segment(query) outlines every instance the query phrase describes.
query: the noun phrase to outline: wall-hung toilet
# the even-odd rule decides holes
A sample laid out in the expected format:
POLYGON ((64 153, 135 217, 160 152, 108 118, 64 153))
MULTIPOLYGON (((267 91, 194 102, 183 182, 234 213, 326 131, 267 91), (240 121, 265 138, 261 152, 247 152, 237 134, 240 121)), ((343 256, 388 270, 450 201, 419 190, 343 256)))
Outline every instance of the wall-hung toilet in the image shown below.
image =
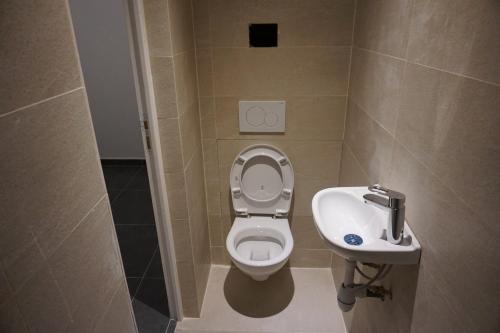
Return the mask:
POLYGON ((293 193, 294 179, 293 169, 290 161, 284 153, 273 146, 261 144, 247 147, 238 155, 233 163, 230 175, 230 186, 232 201, 236 216, 226 241, 226 247, 235 265, 242 271, 258 281, 266 280, 270 275, 278 271, 287 261, 293 248, 293 240, 287 216, 290 208, 293 193))

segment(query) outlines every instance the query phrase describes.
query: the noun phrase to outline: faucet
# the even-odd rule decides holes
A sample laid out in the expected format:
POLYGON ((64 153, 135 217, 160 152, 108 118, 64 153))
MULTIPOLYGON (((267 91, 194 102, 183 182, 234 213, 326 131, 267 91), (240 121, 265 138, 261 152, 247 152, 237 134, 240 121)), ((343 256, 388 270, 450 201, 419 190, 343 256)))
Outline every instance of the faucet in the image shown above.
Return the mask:
POLYGON ((405 215, 405 194, 389 189, 385 188, 378 184, 368 186, 368 190, 378 194, 367 194, 363 195, 366 203, 371 202, 378 206, 386 208, 390 210, 390 214, 386 233, 388 241, 393 244, 399 244, 402 240, 405 215))

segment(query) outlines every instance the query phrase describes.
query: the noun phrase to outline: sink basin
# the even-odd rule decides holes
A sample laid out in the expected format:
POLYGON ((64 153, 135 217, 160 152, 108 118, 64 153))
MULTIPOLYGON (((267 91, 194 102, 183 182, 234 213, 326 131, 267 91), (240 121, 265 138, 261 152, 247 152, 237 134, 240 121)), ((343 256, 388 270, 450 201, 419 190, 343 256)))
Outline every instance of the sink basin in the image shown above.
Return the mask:
POLYGON ((383 264, 417 264, 420 258, 421 246, 406 222, 403 231, 403 241, 399 244, 392 244, 386 240, 386 230, 389 219, 389 210, 365 203, 363 195, 371 192, 365 187, 339 187, 323 189, 314 195, 312 202, 312 209, 316 227, 322 238, 329 247, 339 255, 347 259, 361 262, 383 264))

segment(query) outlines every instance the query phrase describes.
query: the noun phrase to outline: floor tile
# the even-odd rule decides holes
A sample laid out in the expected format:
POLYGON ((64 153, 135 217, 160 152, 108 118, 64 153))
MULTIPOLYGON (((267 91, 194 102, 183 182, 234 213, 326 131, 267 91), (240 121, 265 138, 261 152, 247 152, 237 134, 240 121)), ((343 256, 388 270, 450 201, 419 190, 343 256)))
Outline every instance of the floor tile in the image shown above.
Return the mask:
POLYGON ((162 279, 164 278, 161 259, 161 255, 159 251, 159 249, 157 249, 152 260, 145 277, 150 278, 158 278, 162 279))
POLYGON ((124 190, 119 196, 111 205, 115 224, 155 224, 153 209, 150 192, 146 190, 124 190))
POLYGON ((124 189, 128 185, 135 175, 140 169, 140 166, 103 166, 103 170, 106 186, 108 190, 120 190, 124 189))
POLYGON ((108 194, 110 202, 111 203, 116 199, 123 190, 108 190, 108 194))
POLYGON ((117 235, 125 271, 127 277, 141 277, 143 276, 154 253, 158 245, 157 238, 156 229, 154 225, 116 225, 117 235))
POLYGON ((141 280, 141 278, 127 278, 127 283, 130 296, 132 299, 135 294, 140 284, 141 280))
POLYGON ((165 286, 165 281, 162 279, 154 279, 144 278, 142 281, 140 286, 135 295, 135 299, 138 300, 166 316, 169 316, 168 304, 165 286))
POLYGON ((136 299, 133 302, 133 307, 136 321, 138 328, 138 333, 165 333, 167 329, 169 322, 169 318, 152 308, 147 305, 136 299))
POLYGON ((177 324, 176 332, 251 332, 296 333, 300 332, 331 333, 345 333, 346 331, 342 315, 336 300, 336 290, 330 268, 286 268, 273 275, 266 282, 255 282, 234 267, 213 265, 211 269, 200 318, 187 318, 177 324))
POLYGON ((147 169, 144 165, 144 167, 141 167, 141 168, 133 178, 130 183, 127 187, 127 189, 142 190, 149 190, 149 183, 147 169))

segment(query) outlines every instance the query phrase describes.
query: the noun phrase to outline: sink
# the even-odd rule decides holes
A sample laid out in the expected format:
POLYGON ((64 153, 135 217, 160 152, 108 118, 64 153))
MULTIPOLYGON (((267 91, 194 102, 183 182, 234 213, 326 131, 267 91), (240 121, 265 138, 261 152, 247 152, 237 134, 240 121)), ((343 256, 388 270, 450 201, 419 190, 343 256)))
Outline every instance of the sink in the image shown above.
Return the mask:
POLYGON ((338 187, 325 189, 316 193, 312 201, 312 209, 316 228, 325 242, 334 252, 348 260, 380 264, 414 264, 419 263, 421 246, 405 220, 403 231, 403 239, 400 244, 392 244, 386 240, 386 230, 389 218, 389 211, 366 203, 363 198, 364 194, 372 193, 365 187, 338 187))

